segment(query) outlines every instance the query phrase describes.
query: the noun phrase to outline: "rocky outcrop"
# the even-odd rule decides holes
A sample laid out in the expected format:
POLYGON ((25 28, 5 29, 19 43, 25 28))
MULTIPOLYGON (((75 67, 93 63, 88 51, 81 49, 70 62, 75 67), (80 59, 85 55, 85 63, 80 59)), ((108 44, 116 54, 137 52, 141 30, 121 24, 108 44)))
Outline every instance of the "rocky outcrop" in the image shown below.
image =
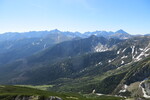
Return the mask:
POLYGON ((148 96, 149 95, 150 97, 150 81, 146 81, 143 85, 144 85, 145 90, 148 96))
POLYGON ((50 97, 46 97, 34 96, 21 96, 19 95, 15 97, 10 100, 63 100, 59 97, 51 96, 50 97))

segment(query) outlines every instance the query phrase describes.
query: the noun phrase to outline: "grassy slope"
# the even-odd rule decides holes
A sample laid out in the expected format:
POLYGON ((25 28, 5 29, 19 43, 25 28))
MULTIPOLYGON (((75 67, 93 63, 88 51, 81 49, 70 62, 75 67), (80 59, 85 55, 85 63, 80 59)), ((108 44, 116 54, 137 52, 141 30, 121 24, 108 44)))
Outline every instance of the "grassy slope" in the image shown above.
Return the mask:
POLYGON ((15 86, 11 86, 5 85, 7 86, 0 86, 0 100, 10 100, 15 97, 19 95, 22 96, 38 96, 43 97, 56 96, 62 98, 64 100, 76 100, 74 99, 83 100, 120 100, 123 98, 117 97, 108 96, 104 96, 88 95, 84 95, 72 93, 57 93, 45 91, 35 89, 26 87, 15 86))
POLYGON ((123 73, 127 72, 127 71, 129 68, 129 66, 125 66, 121 68, 116 70, 116 69, 108 71, 107 72, 102 74, 103 75, 89 76, 91 77, 87 76, 81 78, 73 79, 65 78, 67 79, 60 79, 57 81, 56 82, 56 83, 61 83, 61 85, 59 84, 58 85, 56 84, 51 88, 49 88, 50 90, 55 91, 55 90, 58 91, 56 90, 63 91, 69 91, 80 92, 78 91, 83 92, 81 91, 82 89, 84 93, 86 91, 87 93, 91 93, 95 88, 96 90, 96 92, 102 93, 106 94, 104 93, 111 93, 116 86, 115 85, 118 85, 119 83, 116 81, 120 81, 121 80, 117 78, 118 76, 123 75, 123 73), (109 77, 110 79, 113 75, 115 78, 114 82, 116 82, 118 83, 117 84, 113 84, 109 83, 111 84, 109 85, 111 88, 111 89, 107 87, 109 89, 106 91, 101 91, 106 89, 107 88, 103 86, 105 83, 106 81, 106 85, 109 81, 109 77), (113 85, 114 85, 115 86, 111 86, 113 85))
MULTIPOLYGON (((95 89, 97 93, 112 93, 115 89, 117 87, 117 89, 120 89, 117 85, 119 85, 119 83, 123 84, 130 81, 129 80, 130 78, 137 79, 132 76, 135 72, 138 77, 136 78, 140 78, 139 75, 144 77, 143 78, 142 81, 146 75, 149 75, 149 73, 145 71, 150 71, 148 70, 143 70, 145 73, 145 75, 141 75, 144 73, 137 70, 138 69, 143 69, 148 67, 149 69, 149 58, 148 58, 144 60, 137 63, 137 62, 132 64, 126 65, 125 66, 120 68, 121 69, 116 69, 108 71, 107 72, 102 74, 103 75, 89 76, 91 77, 86 76, 81 78, 74 79, 70 79, 68 78, 60 80, 58 81, 62 81, 59 83, 63 83, 61 85, 59 84, 49 89, 51 90, 51 89, 55 91, 55 89, 61 91, 66 91, 83 92, 81 91, 85 92, 90 93, 95 89), (107 90, 106 88, 105 86, 107 86, 107 90), (122 76, 121 78, 119 77, 122 76), (57 89, 58 88, 60 89, 57 89)), ((141 81, 138 79, 134 81, 141 81)), ((116 90, 118 91, 120 90, 116 90)))

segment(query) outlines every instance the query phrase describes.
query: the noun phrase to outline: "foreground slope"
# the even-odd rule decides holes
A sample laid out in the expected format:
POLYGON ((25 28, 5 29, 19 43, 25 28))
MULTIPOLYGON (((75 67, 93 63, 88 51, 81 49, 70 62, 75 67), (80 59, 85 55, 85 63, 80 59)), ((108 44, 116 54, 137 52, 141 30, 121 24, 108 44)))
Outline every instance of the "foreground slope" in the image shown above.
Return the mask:
POLYGON ((76 100, 74 99, 83 100, 119 100, 124 99, 120 97, 106 96, 102 96, 90 95, 86 95, 71 93, 59 93, 44 91, 30 88, 17 86, 12 86, 4 85, 2 86, 1 84, 0 89, 0 100, 76 100))

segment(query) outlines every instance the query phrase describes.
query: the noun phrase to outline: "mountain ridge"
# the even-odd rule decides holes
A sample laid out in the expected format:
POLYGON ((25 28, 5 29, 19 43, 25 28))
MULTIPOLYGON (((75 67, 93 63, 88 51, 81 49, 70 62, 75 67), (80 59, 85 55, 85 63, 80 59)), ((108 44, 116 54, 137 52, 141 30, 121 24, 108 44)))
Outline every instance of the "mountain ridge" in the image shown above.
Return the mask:
MULTIPOLYGON (((106 38, 114 38, 114 36, 110 36, 113 35, 117 35, 119 33, 126 36, 126 38, 130 38, 131 36, 130 34, 121 29, 115 32, 109 31, 110 32, 105 31, 101 31, 87 32, 82 33, 78 32, 77 32, 61 31, 57 29, 53 29, 55 30, 45 31, 37 31, 21 32, 8 32, 1 34, 0 35, 1 42, 3 40, 12 40, 16 39, 29 38, 42 37, 52 34, 56 33, 54 34, 62 34, 69 37, 79 37, 86 38, 92 35, 101 36, 105 37, 106 38)), ((117 38, 123 39, 125 39, 119 36, 115 37, 117 38)))

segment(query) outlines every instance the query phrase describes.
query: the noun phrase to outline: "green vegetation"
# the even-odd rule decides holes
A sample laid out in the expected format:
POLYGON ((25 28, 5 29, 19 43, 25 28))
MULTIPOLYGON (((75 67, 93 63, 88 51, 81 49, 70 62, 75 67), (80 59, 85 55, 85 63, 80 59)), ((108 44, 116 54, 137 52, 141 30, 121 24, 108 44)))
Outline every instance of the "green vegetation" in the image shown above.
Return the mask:
POLYGON ((75 93, 57 93, 46 91, 30 88, 26 87, 16 86, 4 85, 6 86, 0 86, 0 100, 16 100, 13 98, 16 98, 18 96, 23 97, 27 97, 32 96, 33 98, 37 98, 38 95, 39 99, 36 100, 47 100, 45 99, 51 96, 59 97, 63 99, 64 100, 77 100, 75 99, 82 100, 121 100, 121 99, 123 100, 123 98, 119 97, 107 96, 98 96, 94 94, 90 95, 83 95, 75 93))
POLYGON ((150 57, 147 57, 147 58, 141 61, 134 63, 130 66, 133 66, 131 68, 125 77, 126 83, 128 84, 133 83, 137 81, 143 81, 144 79, 149 77, 150 75, 150 57))

